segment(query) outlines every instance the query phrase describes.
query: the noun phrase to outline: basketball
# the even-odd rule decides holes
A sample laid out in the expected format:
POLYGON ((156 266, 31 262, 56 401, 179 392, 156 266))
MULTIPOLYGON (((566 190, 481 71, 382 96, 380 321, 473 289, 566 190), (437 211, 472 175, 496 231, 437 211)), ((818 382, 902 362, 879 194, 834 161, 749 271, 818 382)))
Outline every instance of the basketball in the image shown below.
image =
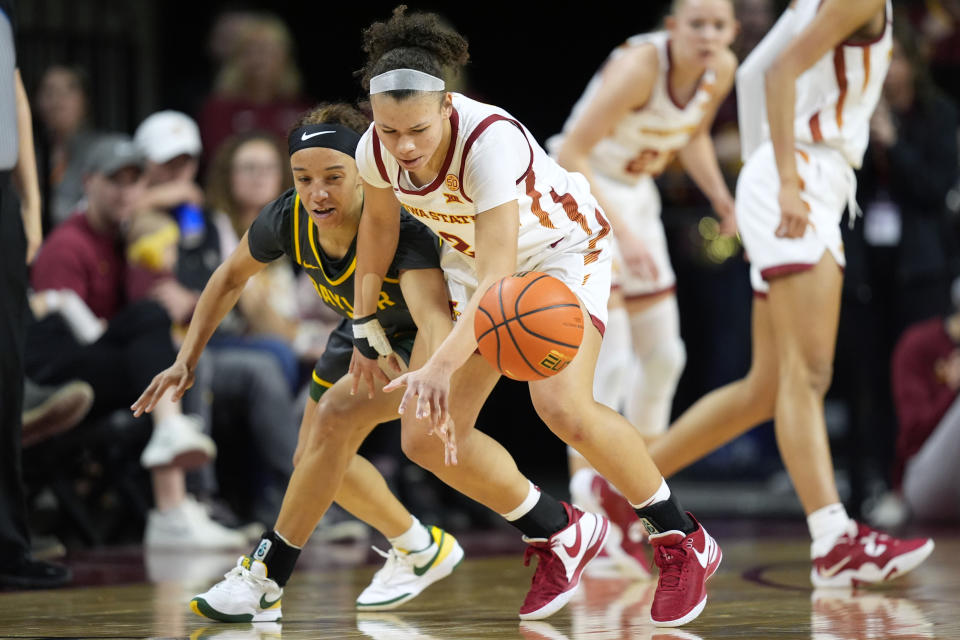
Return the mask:
POLYGON ((545 273, 532 271, 517 273, 498 280, 484 293, 475 317, 474 328, 480 354, 496 369, 513 380, 529 381, 550 377, 562 371, 574 358, 581 343, 584 329, 583 318, 577 297, 563 282, 545 273))

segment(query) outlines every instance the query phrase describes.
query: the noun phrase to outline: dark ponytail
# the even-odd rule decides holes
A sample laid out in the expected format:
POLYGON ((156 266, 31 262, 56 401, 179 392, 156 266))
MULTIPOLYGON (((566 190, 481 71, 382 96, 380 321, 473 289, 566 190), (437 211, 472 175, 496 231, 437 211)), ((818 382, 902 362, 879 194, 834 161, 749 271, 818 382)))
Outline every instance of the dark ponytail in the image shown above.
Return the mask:
MULTIPOLYGON (((456 72, 466 63, 469 57, 467 40, 435 14, 419 12, 408 14, 406 5, 399 5, 394 10, 390 20, 383 22, 375 22, 363 31, 363 49, 367 55, 366 65, 357 73, 361 75, 363 88, 369 91, 369 82, 372 77, 394 69, 407 68, 427 73, 439 78, 445 78, 447 70, 456 72)), ((416 93, 408 90, 390 91, 393 98, 402 99, 416 93)))

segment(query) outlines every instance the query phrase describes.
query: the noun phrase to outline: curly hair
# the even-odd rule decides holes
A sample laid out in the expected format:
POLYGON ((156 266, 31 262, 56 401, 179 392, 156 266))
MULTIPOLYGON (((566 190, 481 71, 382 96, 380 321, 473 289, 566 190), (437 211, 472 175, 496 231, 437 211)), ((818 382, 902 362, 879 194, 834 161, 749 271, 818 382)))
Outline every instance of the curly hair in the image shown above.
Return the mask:
POLYGON ((221 211, 227 214, 239 236, 245 231, 238 217, 240 213, 238 205, 232 191, 232 177, 234 159, 239 149, 248 142, 259 141, 267 143, 276 150, 278 160, 282 169, 282 181, 281 192, 293 186, 292 175, 289 169, 286 149, 280 143, 274 133, 255 131, 229 137, 218 149, 207 173, 206 203, 214 210, 221 211))
MULTIPOLYGON (((375 22, 363 31, 363 49, 367 55, 366 65, 359 71, 364 89, 369 90, 369 82, 372 77, 391 70, 403 68, 413 69, 443 78, 445 68, 456 72, 469 60, 468 41, 436 14, 418 12, 406 14, 407 5, 399 5, 394 10, 390 19, 384 22, 375 22)), ((417 92, 407 90, 390 91, 394 98, 403 99, 417 92)))
POLYGON ((363 134, 369 126, 370 122, 369 118, 357 108, 350 104, 342 103, 321 103, 310 110, 301 114, 290 129, 290 131, 302 126, 312 124, 338 124, 354 130, 358 133, 363 134))

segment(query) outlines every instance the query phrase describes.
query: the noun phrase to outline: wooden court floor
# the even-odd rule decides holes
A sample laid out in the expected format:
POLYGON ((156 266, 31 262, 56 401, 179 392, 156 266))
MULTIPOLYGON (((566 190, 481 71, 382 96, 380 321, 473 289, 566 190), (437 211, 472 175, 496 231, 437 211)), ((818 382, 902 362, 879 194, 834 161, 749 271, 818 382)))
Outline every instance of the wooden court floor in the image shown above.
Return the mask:
POLYGON ((489 539, 462 539, 468 556, 455 573, 400 609, 382 613, 355 613, 351 604, 377 567, 367 546, 310 545, 284 595, 282 623, 218 624, 194 616, 185 605, 192 595, 207 588, 237 560, 231 553, 184 558, 176 554, 144 556, 139 549, 69 559, 72 567, 86 582, 124 582, 107 586, 77 587, 54 591, 0 593, 0 638, 177 638, 231 640, 333 638, 372 638, 376 640, 428 640, 504 638, 530 640, 675 640, 812 638, 818 640, 960 638, 960 531, 942 531, 935 535, 938 547, 926 564, 911 574, 881 588, 857 591, 837 590, 812 591, 808 582, 808 544, 804 531, 793 526, 791 534, 754 536, 749 533, 717 535, 725 554, 719 573, 710 580, 707 609, 695 622, 675 630, 656 630, 647 620, 655 582, 632 582, 619 579, 585 578, 578 596, 562 611, 545 621, 521 624, 515 615, 529 584, 531 569, 523 566, 521 547, 510 540, 508 553, 483 557, 490 550, 489 539))

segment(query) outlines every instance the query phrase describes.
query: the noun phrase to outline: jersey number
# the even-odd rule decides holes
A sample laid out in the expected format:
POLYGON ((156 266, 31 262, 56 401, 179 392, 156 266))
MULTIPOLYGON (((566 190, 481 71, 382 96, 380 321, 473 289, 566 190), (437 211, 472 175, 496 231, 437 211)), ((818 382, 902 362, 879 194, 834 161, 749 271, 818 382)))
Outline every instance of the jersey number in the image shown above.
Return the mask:
POLYGON ((449 243, 452 247, 454 249, 472 258, 475 258, 475 253, 467 242, 461 238, 445 231, 439 231, 438 234, 441 238, 449 243))

